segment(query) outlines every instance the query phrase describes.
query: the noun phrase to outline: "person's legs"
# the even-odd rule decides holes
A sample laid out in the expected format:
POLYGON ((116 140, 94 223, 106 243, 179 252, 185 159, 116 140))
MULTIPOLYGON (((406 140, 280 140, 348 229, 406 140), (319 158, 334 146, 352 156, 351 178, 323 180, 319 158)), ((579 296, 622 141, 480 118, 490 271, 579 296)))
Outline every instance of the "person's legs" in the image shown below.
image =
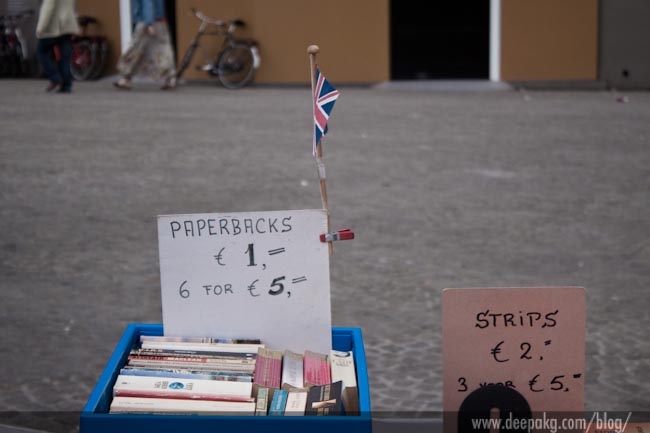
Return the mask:
POLYGON ((146 26, 141 22, 136 24, 132 37, 131 45, 127 50, 119 59, 117 65, 117 69, 121 76, 119 80, 113 83, 118 88, 127 90, 132 88, 131 78, 141 69, 142 63, 144 57, 151 38, 146 32, 146 26))
POLYGON ((58 68, 61 78, 61 86, 58 92, 71 93, 73 79, 71 74, 70 67, 72 56, 73 47, 72 46, 71 35, 63 35, 57 38, 58 40, 60 55, 58 62, 58 68))
POLYGON ((46 76, 50 82, 47 88, 48 91, 54 90, 57 87, 62 83, 62 78, 59 72, 54 56, 54 48, 56 44, 56 38, 43 38, 38 40, 36 54, 39 62, 46 76))

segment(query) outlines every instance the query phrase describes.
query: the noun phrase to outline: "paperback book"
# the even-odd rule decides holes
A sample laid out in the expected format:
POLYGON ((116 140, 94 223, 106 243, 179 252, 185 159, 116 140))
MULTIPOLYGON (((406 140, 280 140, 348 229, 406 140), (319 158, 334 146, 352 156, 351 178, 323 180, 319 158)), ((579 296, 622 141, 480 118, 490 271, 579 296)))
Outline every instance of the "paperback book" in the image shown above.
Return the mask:
POLYGON ((111 403, 109 413, 186 413, 207 414, 230 415, 253 415, 255 407, 255 402, 212 401, 210 400, 196 400, 168 398, 121 397, 116 395, 111 403))
POLYGON ((287 416, 301 416, 305 414, 305 411, 307 399, 307 390, 303 389, 292 389, 288 391, 287 400, 284 415, 287 416))
POLYGON ((275 389, 280 388, 282 360, 282 351, 264 348, 260 348, 258 351, 255 363, 253 386, 253 395, 255 398, 259 387, 265 387, 270 388, 269 396, 272 400, 272 395, 275 389))
POLYGON ((252 384, 247 382, 218 381, 210 380, 191 380, 176 378, 168 378, 125 375, 118 375, 113 390, 113 396, 136 397, 169 398, 203 400, 230 401, 241 401, 246 402, 255 400, 251 397, 252 389, 252 384))
POLYGON ((171 369, 141 368, 126 366, 120 370, 120 374, 126 375, 159 377, 192 379, 209 380, 242 381, 240 382, 252 382, 252 374, 231 372, 222 372, 193 370, 171 369))
POLYGON ((263 416, 267 415, 268 410, 269 396, 269 388, 263 387, 259 387, 257 391, 256 403, 255 414, 257 416, 263 416))
POLYGON ((330 365, 326 354, 319 353, 307 350, 304 354, 304 387, 310 387, 316 385, 325 385, 331 383, 331 378, 330 365))
POLYGON ((329 358, 331 369, 331 376, 332 382, 342 381, 342 400, 345 413, 349 415, 358 415, 360 410, 359 407, 359 396, 356 375, 356 369, 354 359, 353 351, 341 351, 331 350, 329 358))
POLYGON ((307 398, 305 412, 306 415, 341 415, 342 397, 341 398, 342 388, 342 381, 336 382, 324 385, 316 385, 309 388, 307 398))
POLYGON ((299 388, 303 388, 304 384, 303 363, 303 355, 286 349, 283 354, 282 365, 282 374, 281 387, 284 389, 299 388))
POLYGON ((285 408, 287 400, 288 395, 288 391, 284 389, 274 389, 272 400, 268 411, 268 415, 274 415, 276 416, 280 415, 284 415, 285 408))

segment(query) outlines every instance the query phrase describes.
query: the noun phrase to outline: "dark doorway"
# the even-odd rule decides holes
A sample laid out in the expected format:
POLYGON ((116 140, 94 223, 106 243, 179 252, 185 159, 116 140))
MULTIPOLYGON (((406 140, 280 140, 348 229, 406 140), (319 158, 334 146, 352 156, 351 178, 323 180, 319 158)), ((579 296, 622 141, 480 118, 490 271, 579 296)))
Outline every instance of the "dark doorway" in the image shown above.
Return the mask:
POLYGON ((176 0, 164 0, 164 6, 166 19, 169 27, 171 43, 175 53, 176 51, 177 42, 176 25, 176 0))
POLYGON ((489 38, 490 0, 465 0, 430 2, 428 7, 424 8, 423 3, 410 0, 390 0, 391 80, 444 79, 489 79, 489 38))

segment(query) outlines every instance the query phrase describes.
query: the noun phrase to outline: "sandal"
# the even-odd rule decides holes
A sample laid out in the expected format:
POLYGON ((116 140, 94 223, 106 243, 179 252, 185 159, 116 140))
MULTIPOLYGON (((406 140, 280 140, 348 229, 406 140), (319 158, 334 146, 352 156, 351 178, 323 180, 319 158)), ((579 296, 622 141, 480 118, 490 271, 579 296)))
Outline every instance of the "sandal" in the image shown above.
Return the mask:
POLYGON ((177 78, 174 77, 166 79, 162 87, 161 86, 161 90, 174 90, 176 87, 176 79, 177 78))
POLYGON ((122 77, 117 81, 113 83, 114 86, 119 89, 124 90, 131 90, 132 87, 131 82, 129 79, 122 77))

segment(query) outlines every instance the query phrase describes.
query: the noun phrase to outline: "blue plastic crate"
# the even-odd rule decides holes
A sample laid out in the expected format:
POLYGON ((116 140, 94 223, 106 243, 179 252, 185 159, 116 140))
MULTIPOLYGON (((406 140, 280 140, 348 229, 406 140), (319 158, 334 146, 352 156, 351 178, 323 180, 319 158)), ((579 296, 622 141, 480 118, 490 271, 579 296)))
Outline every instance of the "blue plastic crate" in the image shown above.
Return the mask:
POLYGON ((108 414, 112 396, 112 390, 120 369, 126 362, 129 352, 138 343, 140 335, 163 335, 163 326, 159 324, 131 324, 126 329, 115 349, 87 402, 80 416, 80 433, 141 433, 146 432, 167 433, 178 432, 197 433, 236 432, 240 433, 268 431, 272 432, 281 431, 285 433, 324 432, 331 433, 333 429, 339 432, 371 432, 372 428, 370 404, 370 397, 365 352, 360 328, 348 328, 336 327, 332 328, 332 341, 333 349, 343 351, 353 350, 356 364, 361 414, 357 415, 341 416, 263 416, 208 415, 182 414, 108 414))

